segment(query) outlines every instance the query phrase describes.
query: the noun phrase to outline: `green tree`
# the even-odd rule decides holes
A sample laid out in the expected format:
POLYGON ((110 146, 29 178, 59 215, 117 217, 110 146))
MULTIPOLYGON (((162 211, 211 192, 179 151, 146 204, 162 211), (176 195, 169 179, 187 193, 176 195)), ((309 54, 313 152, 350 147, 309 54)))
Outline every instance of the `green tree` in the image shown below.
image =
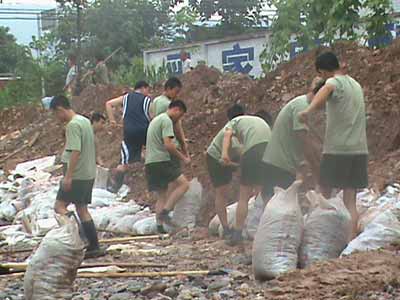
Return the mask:
MULTIPOLYGON (((243 33, 253 29, 259 25, 263 19, 261 13, 264 1, 262 0, 189 0, 189 6, 200 14, 202 20, 209 20, 216 15, 220 16, 221 20, 221 24, 214 29, 222 35, 243 33)), ((176 0, 171 3, 175 5, 184 1, 180 0, 176 0)))
POLYGON ((329 45, 338 40, 358 40, 362 39, 366 40, 387 34, 386 25, 390 22, 391 4, 391 0, 327 0, 323 1, 317 0, 298 0, 294 1, 276 0, 268 0, 268 5, 275 7, 278 14, 271 19, 271 37, 270 44, 264 55, 266 68, 271 69, 279 62, 285 60, 290 50, 291 42, 296 41, 299 47, 308 48, 315 47, 317 39, 321 44, 329 45))
POLYGON ((5 27, 0 27, 0 58, 1 56, 0 65, 0 73, 15 73, 20 61, 24 61, 29 58, 29 53, 25 47, 18 45, 14 36, 9 33, 9 28, 5 27))
MULTIPOLYGON (((106 56, 112 53, 117 48, 122 47, 122 51, 110 62, 113 67, 130 62, 133 57, 141 55, 141 51, 145 48, 162 44, 163 38, 161 29, 163 25, 169 22, 169 6, 166 1, 156 0, 98 0, 91 2, 86 2, 86 5, 82 7, 82 24, 81 28, 82 38, 82 55, 83 61, 90 60, 93 62, 93 57, 99 54, 106 56)), ((52 34, 58 52, 63 52, 65 57, 68 52, 76 52, 77 36, 77 17, 75 1, 62 1, 64 5, 60 14, 60 21, 58 27, 52 34)))
POLYGON ((18 45, 14 36, 9 33, 9 29, 4 27, 0 27, 0 54, 1 58, 0 65, 0 73, 11 73, 20 79, 8 83, 5 88, 0 91, 0 107, 33 101, 39 97, 40 97, 40 68, 33 57, 29 47, 18 45))

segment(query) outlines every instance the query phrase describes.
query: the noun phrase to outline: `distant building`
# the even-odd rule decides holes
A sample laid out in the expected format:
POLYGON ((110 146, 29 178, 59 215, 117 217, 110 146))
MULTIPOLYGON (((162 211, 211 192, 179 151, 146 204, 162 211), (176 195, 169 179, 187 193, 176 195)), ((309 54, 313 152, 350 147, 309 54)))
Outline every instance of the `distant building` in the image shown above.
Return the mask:
POLYGON ((263 73, 260 57, 266 46, 268 39, 268 31, 262 31, 264 32, 230 37, 215 40, 211 40, 188 44, 177 47, 173 47, 157 49, 153 49, 144 51, 144 60, 145 68, 153 66, 157 68, 165 65, 171 74, 182 74, 182 62, 180 59, 180 54, 181 50, 185 50, 188 54, 194 67, 200 63, 204 63, 210 67, 214 67, 223 72, 227 71, 247 74, 255 78, 260 77, 263 73))

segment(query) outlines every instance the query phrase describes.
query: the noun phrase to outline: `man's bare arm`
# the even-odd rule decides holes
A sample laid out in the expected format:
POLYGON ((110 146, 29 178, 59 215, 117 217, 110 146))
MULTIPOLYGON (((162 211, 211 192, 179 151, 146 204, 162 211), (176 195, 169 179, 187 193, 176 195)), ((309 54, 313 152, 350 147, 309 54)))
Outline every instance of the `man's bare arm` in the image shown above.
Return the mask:
POLYGON ((182 124, 181 120, 180 120, 174 125, 176 132, 175 131, 176 137, 182 148, 182 152, 186 155, 188 155, 188 151, 187 146, 185 135, 182 124))
POLYGON ((65 177, 70 178, 72 178, 73 174, 74 171, 76 167, 80 157, 80 152, 78 151, 72 151, 71 154, 69 162, 67 171, 65 177))
POLYGON ((178 150, 176 146, 173 142, 172 138, 168 137, 166 138, 164 138, 164 143, 165 147, 170 154, 185 162, 186 163, 190 162, 190 158, 186 156, 178 150))
POLYGON ((230 158, 229 155, 229 150, 231 146, 231 142, 233 134, 233 133, 232 129, 226 129, 224 135, 222 151, 222 158, 223 162, 227 165, 229 165, 232 163, 230 158))
POLYGON ((114 107, 123 105, 123 97, 125 96, 121 96, 110 100, 106 102, 106 110, 108 118, 112 124, 116 124, 116 121, 114 115, 114 107))
POLYGON ((323 107, 326 103, 328 100, 328 98, 334 90, 335 86, 331 84, 325 84, 315 96, 310 104, 307 109, 299 113, 299 118, 301 123, 307 123, 308 115, 323 107))

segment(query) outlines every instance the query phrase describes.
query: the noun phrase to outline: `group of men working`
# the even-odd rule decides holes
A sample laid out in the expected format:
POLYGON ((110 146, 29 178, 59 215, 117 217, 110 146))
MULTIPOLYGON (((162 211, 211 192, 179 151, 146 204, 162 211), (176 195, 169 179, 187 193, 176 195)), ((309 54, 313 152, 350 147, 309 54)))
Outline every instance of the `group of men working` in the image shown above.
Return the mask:
POLYGON ((368 186, 368 148, 367 144, 365 106, 363 91, 359 83, 341 70, 338 59, 334 53, 328 52, 318 55, 315 65, 320 76, 314 79, 309 92, 292 100, 282 108, 277 117, 272 130, 261 119, 251 116, 243 116, 244 112, 239 109, 228 110, 228 116, 230 120, 214 139, 207 152, 207 163, 211 179, 216 191, 216 210, 224 230, 224 234, 229 244, 234 245, 242 241, 242 232, 247 215, 249 196, 253 188, 262 188, 262 196, 266 203, 273 195, 275 187, 288 188, 296 179, 301 170, 302 163, 306 160, 311 168, 314 177, 318 179, 321 192, 329 200, 333 189, 343 189, 343 200, 352 217, 353 237, 357 235, 358 215, 356 205, 356 190, 368 186), (226 193, 234 170, 230 152, 236 148, 237 142, 241 144, 240 174, 241 180, 239 201, 236 212, 236 222, 233 229, 229 228, 226 211, 226 193), (325 137, 323 144, 322 158, 312 136, 312 129, 308 123, 309 117, 321 108, 325 108, 327 117, 325 137))
MULTIPOLYGON (((288 188, 296 179, 304 160, 308 162, 315 177, 319 179, 319 186, 325 197, 330 198, 333 188, 342 189, 344 202, 352 217, 354 236, 357 228, 356 190, 368 185, 368 154, 364 97, 362 88, 355 80, 341 71, 338 59, 334 53, 326 52, 317 57, 315 65, 320 77, 314 79, 309 92, 292 100, 284 106, 276 118, 273 128, 268 114, 263 112, 247 116, 243 107, 236 104, 227 110, 228 121, 215 137, 207 150, 206 160, 211 181, 216 190, 216 211, 224 230, 224 235, 229 245, 240 244, 248 209, 248 201, 253 191, 261 191, 266 203, 273 195, 274 187, 288 188), (234 227, 230 228, 227 220, 226 199, 233 172, 240 168, 240 192, 234 227), (326 109, 327 123, 321 160, 319 150, 311 135, 308 120, 321 107, 326 109)), ((149 97, 149 85, 145 82, 137 82, 134 92, 108 101, 106 105, 107 114, 111 124, 117 124, 114 115, 114 108, 122 106, 124 138, 121 149, 122 163, 117 167, 112 186, 117 190, 121 184, 130 164, 144 160, 149 192, 156 192, 157 198, 156 208, 157 230, 164 233, 165 225, 174 226, 170 213, 189 188, 189 182, 182 173, 181 164, 189 165, 191 161, 181 120, 187 110, 185 103, 177 98, 183 85, 178 78, 172 77, 165 84, 164 93, 152 101, 149 97)), ((88 254, 96 255, 100 253, 94 224, 86 208, 91 199, 91 192, 96 171, 96 158, 93 133, 90 121, 72 111, 66 98, 61 96, 53 98, 51 106, 61 120, 67 122, 65 154, 68 158, 65 176, 57 196, 56 211, 65 215, 69 203, 75 203, 83 230, 89 242, 88 254)))
MULTIPOLYGON (((82 81, 81 84, 88 84, 92 83, 97 85, 101 84, 105 85, 110 83, 108 68, 107 67, 103 57, 101 54, 97 54, 95 58, 96 59, 94 68, 86 72, 80 79, 82 81)), ((73 96, 78 95, 80 91, 77 90, 81 87, 77 87, 78 73, 77 57, 74 55, 70 55, 68 58, 68 67, 69 67, 64 86, 64 91, 68 93, 73 96)))

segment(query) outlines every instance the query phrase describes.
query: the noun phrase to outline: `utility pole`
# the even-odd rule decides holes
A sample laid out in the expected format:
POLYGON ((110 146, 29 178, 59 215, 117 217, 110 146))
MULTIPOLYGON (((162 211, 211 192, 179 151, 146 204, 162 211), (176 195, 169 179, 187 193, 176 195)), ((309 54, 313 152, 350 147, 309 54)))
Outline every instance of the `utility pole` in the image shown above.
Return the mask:
MULTIPOLYGON (((41 13, 38 13, 37 16, 37 22, 38 38, 40 41, 41 35, 41 13)), ((46 95, 45 88, 45 84, 43 76, 41 74, 41 85, 42 97, 45 97, 46 95)), ((42 56, 42 52, 39 46, 37 51, 39 63, 40 66, 43 67, 42 56)))
POLYGON ((81 59, 81 29, 82 31, 81 24, 81 9, 82 9, 81 5, 82 1, 80 0, 75 0, 76 7, 77 11, 77 55, 76 53, 77 61, 77 69, 76 90, 76 94, 79 95, 81 91, 81 64, 82 60, 81 59))

